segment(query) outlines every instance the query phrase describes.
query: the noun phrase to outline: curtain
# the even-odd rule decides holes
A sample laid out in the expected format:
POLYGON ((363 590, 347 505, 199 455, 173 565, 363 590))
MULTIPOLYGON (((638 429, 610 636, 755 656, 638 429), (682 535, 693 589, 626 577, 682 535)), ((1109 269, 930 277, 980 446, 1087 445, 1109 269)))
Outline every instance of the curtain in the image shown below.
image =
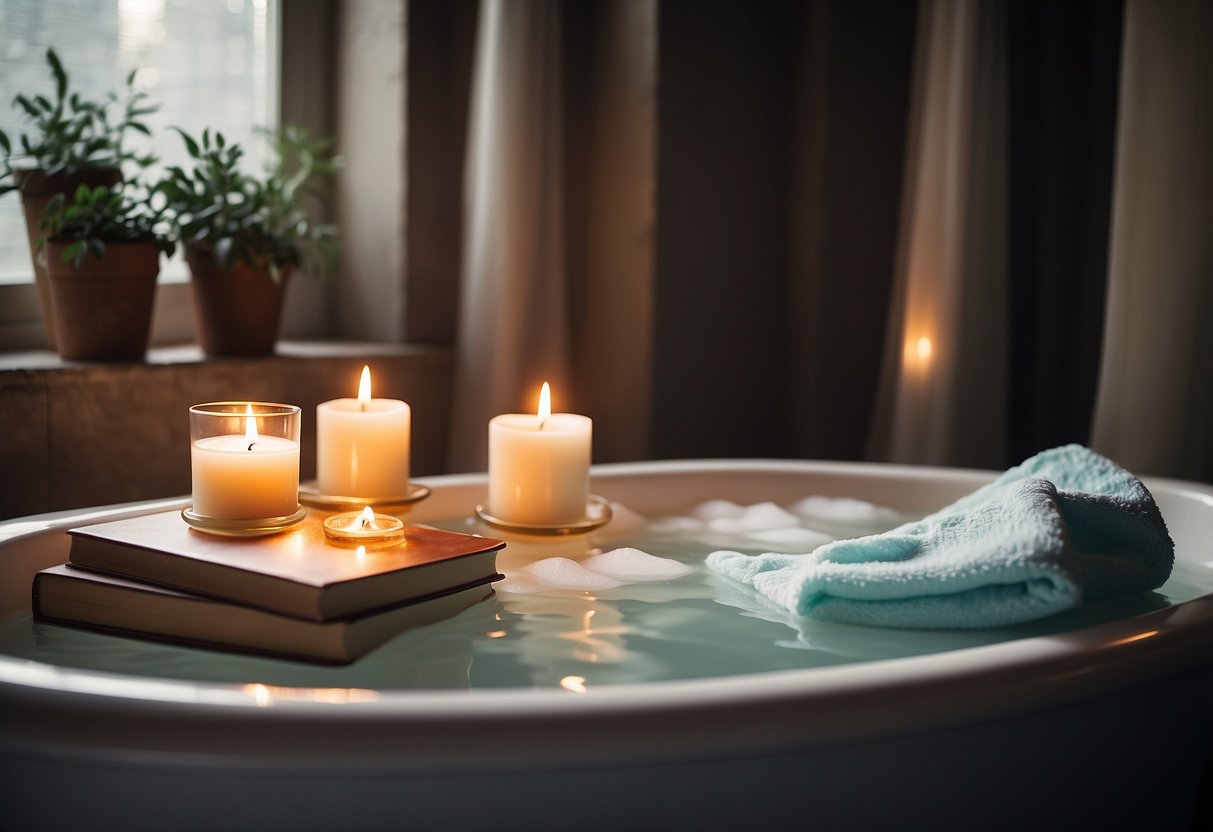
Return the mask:
POLYGON ((652 82, 654 41, 651 0, 638 0, 578 10, 555 0, 483 0, 480 7, 471 94, 455 383, 448 470, 484 470, 487 458, 487 422, 497 413, 534 411, 542 381, 552 382, 554 408, 596 416, 596 458, 637 458, 645 455, 649 398, 649 305, 653 242, 652 82))
POLYGON ((1006 121, 1006 12, 1002 3, 928 0, 920 4, 918 41, 899 254, 892 293, 881 384, 869 453, 872 458, 903 462, 999 467, 1005 455, 1007 304, 1006 121))
POLYGON ((1103 357, 1094 422, 1093 446, 1137 471, 1213 481, 1213 213, 1213 5, 1199 1, 1129 0, 1126 6, 1114 206, 1103 357))
POLYGON ((452 471, 484 467, 486 423, 495 413, 532 408, 540 380, 553 380, 557 406, 595 417, 595 461, 668 456, 803 456, 1001 468, 1055 443, 1085 442, 1139 472, 1213 479, 1213 337, 1210 332, 1213 43, 1210 4, 1180 0, 1124 3, 969 0, 775 2, 749 7, 723 0, 599 3, 481 1, 469 122, 456 387, 449 458, 452 471))
POLYGON ((487 423, 495 413, 534 409, 527 394, 537 397, 539 384, 548 379, 557 391, 567 390, 566 289, 565 272, 560 28, 561 4, 554 0, 517 3, 487 0, 481 6, 473 74, 465 186, 464 254, 453 410, 449 470, 484 470, 487 457, 487 423))

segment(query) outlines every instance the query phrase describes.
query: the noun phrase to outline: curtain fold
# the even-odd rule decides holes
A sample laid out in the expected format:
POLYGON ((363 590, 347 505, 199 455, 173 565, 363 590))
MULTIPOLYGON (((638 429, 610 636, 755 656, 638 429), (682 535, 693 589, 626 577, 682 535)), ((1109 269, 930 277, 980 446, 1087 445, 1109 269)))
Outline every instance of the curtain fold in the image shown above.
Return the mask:
POLYGON ((511 2, 484 0, 480 11, 473 73, 465 186, 464 253, 448 471, 483 470, 487 459, 487 422, 498 413, 534 410, 541 382, 550 381, 557 392, 567 391, 566 289, 562 128, 561 3, 554 0, 511 2))
POLYGON ((487 460, 487 423, 497 413, 534 411, 542 381, 552 382, 554 409, 584 413, 596 419, 594 458, 602 462, 646 457, 649 418, 655 204, 655 1, 651 0, 572 6, 553 0, 481 0, 474 62, 465 181, 465 210, 455 386, 448 471, 483 470, 487 460))
POLYGON ((1136 471, 1213 481, 1213 239, 1213 5, 1199 0, 1129 0, 1126 6, 1114 202, 1106 316, 1099 387, 1093 422, 1093 446, 1136 471))
POLYGON ((907 119, 900 119, 906 93, 882 78, 910 59, 875 55, 874 42, 908 45, 913 11, 891 23, 882 3, 778 5, 738 20, 732 5, 645 1, 575 4, 538 0, 481 0, 470 110, 456 382, 449 470, 484 468, 487 422, 496 413, 531 408, 541 380, 553 381, 557 407, 595 417, 595 460, 770 453, 1001 468, 1053 441, 1085 441, 1137 471, 1213 480, 1213 288, 1213 100, 1213 4, 1182 0, 1127 0, 1121 28, 1120 7, 1077 3, 1061 15, 1045 2, 1010 8, 1004 0, 920 0, 907 119), (908 125, 882 142, 848 141, 892 122, 908 125), (1121 48, 1118 116, 1114 67, 1121 48), (845 96, 830 82, 850 78, 845 96))
POLYGON ((867 456, 887 461, 996 467, 1003 463, 1005 442, 1007 309, 1006 108, 1006 9, 1002 2, 925 0, 920 6, 899 256, 895 270, 881 378, 867 456))

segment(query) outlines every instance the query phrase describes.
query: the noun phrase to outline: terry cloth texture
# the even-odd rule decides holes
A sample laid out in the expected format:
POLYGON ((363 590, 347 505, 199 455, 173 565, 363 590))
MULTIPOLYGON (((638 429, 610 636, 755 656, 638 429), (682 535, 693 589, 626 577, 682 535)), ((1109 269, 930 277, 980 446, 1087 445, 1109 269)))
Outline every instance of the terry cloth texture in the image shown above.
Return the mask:
POLYGON ((896 628, 968 629, 1004 626, 1040 618, 1095 600, 1132 595, 1156 588, 1167 580, 1173 566, 1174 546, 1155 501, 1141 481, 1111 461, 1078 444, 1044 451, 1007 471, 991 483, 934 514, 881 534, 826 544, 806 555, 712 552, 705 561, 712 570, 750 586, 796 614, 837 622, 896 628))

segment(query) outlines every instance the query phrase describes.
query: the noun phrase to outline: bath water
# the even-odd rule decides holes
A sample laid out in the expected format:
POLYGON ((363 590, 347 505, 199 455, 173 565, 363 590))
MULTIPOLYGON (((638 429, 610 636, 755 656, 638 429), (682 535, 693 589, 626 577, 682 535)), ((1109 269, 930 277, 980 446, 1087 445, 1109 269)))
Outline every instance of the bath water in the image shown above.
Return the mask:
MULTIPOLYGON (((332 667, 184 647, 95 633, 33 620, 26 609, 0 621, 0 653, 59 666, 140 676, 203 682, 356 689, 561 689, 579 693, 613 685, 730 676, 900 658, 1064 632, 1188 600, 1211 591, 1209 572, 1179 563, 1169 581, 1154 594, 1098 603, 1025 625, 986 631, 910 631, 839 625, 791 617, 750 590, 710 573, 702 564, 707 553, 721 547, 752 551, 806 551, 826 539, 855 536, 892 527, 903 519, 881 510, 845 505, 801 505, 795 527, 777 507, 702 506, 684 515, 647 522, 618 506, 616 521, 596 534, 575 538, 510 540, 497 562, 506 577, 493 597, 451 619, 402 634, 349 666, 332 667)), ((476 528, 466 518, 436 524, 453 530, 495 532, 476 528)))

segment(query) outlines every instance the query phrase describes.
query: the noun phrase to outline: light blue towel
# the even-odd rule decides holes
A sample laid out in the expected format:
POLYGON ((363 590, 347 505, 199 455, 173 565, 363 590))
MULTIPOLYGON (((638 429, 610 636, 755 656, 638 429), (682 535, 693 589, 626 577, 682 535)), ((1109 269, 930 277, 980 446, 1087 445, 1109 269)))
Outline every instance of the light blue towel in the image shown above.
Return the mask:
POLYGON ((1040 618, 1098 599, 1132 595, 1159 587, 1170 576, 1175 548, 1152 495, 1137 478, 1107 459, 1082 446, 1070 445, 1042 452, 1001 475, 998 479, 930 516, 878 535, 829 543, 806 555, 750 555, 729 551, 712 552, 706 560, 710 569, 753 587, 793 613, 830 621, 883 627, 961 629, 997 627, 1040 618))

